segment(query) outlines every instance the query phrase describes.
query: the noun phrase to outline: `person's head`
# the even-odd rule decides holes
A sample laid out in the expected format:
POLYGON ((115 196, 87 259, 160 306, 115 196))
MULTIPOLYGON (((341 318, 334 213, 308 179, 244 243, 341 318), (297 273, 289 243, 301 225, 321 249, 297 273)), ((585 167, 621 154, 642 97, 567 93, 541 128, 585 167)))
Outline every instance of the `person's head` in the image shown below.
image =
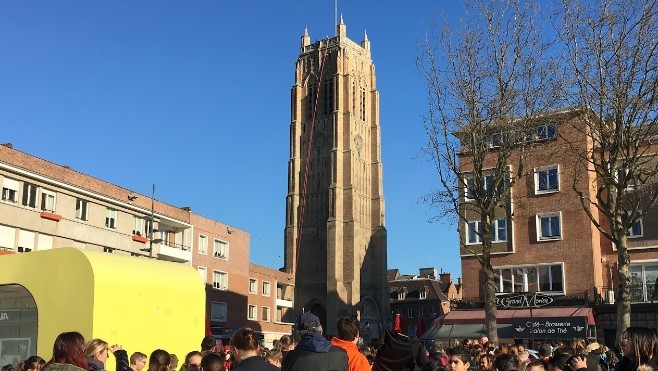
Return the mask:
POLYGON ((337 337, 342 340, 356 343, 358 341, 359 331, 359 321, 354 317, 343 317, 338 320, 336 328, 337 328, 337 337))
POLYGON ((130 367, 132 370, 139 371, 143 371, 141 370, 145 368, 147 362, 147 358, 146 354, 139 352, 134 352, 130 357, 129 362, 130 360, 130 367))
POLYGON ((16 371, 13 365, 12 364, 9 364, 2 366, 1 371, 16 371))
POLYGON ((56 363, 60 363, 71 364, 81 368, 88 369, 88 364, 85 358, 84 338, 79 332, 64 332, 59 335, 54 342, 52 359, 47 364, 56 363))
POLYGON ((444 371, 445 369, 445 367, 440 363, 442 362, 438 362, 434 361, 436 362, 429 362, 424 365, 423 366, 421 370, 422 371, 444 371))
POLYGON ((150 354, 149 361, 148 371, 168 371, 171 359, 170 354, 166 351, 161 349, 157 349, 150 354))
POLYGON ((516 371, 519 367, 516 356, 513 354, 509 353, 507 354, 501 354, 494 362, 494 368, 498 371, 516 371))
POLYGON ((223 371, 224 360, 222 356, 216 353, 207 353, 202 359, 200 369, 202 371, 223 371))
POLYGON ((87 358, 91 358, 99 361, 105 363, 109 355, 109 344, 101 339, 93 339, 88 341, 85 345, 85 355, 87 358))
POLYGON ((468 348, 463 346, 457 346, 449 351, 449 359, 447 365, 447 370, 452 371, 467 371, 470 366, 471 360, 470 352, 468 348))
POLYGON ((481 355, 478 361, 478 370, 481 371, 488 371, 493 370, 494 355, 486 353, 481 355))
POLYGON ((552 356, 553 351, 552 346, 548 343, 545 343, 541 344, 538 350, 540 357, 544 358, 548 358, 552 356))
POLYGON ((527 364, 526 369, 526 371, 546 371, 545 367, 543 362, 539 360, 535 360, 527 364))
POLYGON ((624 355, 628 356, 636 365, 646 363, 651 359, 658 356, 658 339, 654 330, 646 327, 629 327, 622 335, 620 339, 620 346, 624 352, 624 355))
POLYGON ((574 350, 574 354, 578 355, 586 353, 586 348, 584 339, 583 339, 576 338, 572 339, 570 343, 570 347, 574 350))
POLYGON ((171 355, 170 353, 170 361, 169 370, 172 371, 178 371, 178 366, 179 360, 177 356, 177 355, 172 353, 171 355))
POLYGON ((202 358, 202 353, 198 351, 192 351, 187 354, 185 358, 184 366, 186 370, 187 371, 198 371, 200 368, 200 366, 202 358))
POLYGON ((289 351, 294 349, 295 343, 293 337, 289 335, 283 335, 278 341, 276 345, 278 349, 282 350, 283 351, 289 351))
POLYGON ((309 312, 304 313, 298 317, 295 323, 295 328, 297 332, 300 339, 306 336, 316 334, 321 335, 323 331, 319 318, 315 315, 309 312))
POLYGON ((38 356, 31 356, 24 361, 20 370, 18 371, 41 371, 41 370, 45 364, 45 360, 38 356))
POLYGON ((560 371, 571 370, 571 366, 569 365, 569 361, 572 356, 564 353, 556 353, 548 360, 548 371, 560 371))
POLYGON ((211 336, 207 336, 205 337, 204 337, 201 343, 201 351, 215 351, 216 345, 216 341, 215 337, 211 336))
POLYGON ((258 354, 259 346, 259 340, 257 335, 254 330, 248 327, 244 327, 235 332, 231 338, 230 343, 234 350, 234 354, 237 360, 241 360, 258 354))
POLYGON ((576 355, 575 351, 569 346, 564 345, 556 347, 553 351, 553 357, 557 356, 558 355, 565 355, 572 356, 576 355))
POLYGON ((275 348, 270 350, 266 353, 266 354, 265 358, 267 362, 279 368, 281 368, 281 364, 283 359, 283 355, 280 349, 275 348))

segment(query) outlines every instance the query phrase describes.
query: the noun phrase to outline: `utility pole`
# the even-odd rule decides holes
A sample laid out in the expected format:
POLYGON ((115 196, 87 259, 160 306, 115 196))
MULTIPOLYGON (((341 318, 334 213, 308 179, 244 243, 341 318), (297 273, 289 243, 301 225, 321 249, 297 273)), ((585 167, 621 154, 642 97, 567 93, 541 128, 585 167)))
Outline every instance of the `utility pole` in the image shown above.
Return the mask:
POLYGON ((149 257, 152 258, 153 256, 153 243, 154 221, 154 201, 155 189, 155 185, 154 183, 152 187, 151 208, 151 215, 149 233, 149 257))

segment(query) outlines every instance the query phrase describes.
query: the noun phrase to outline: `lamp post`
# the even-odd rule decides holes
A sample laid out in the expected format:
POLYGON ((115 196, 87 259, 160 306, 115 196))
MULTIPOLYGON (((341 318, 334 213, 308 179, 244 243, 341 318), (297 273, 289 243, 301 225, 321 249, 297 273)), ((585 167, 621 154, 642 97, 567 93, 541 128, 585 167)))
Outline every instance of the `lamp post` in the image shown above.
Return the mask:
POLYGON ((154 202, 155 188, 155 184, 152 185, 151 210, 151 216, 149 234, 149 257, 152 258, 153 254, 153 243, 154 221, 154 202))
POLYGON ((149 246, 148 248, 140 249, 142 251, 148 251, 149 253, 149 258, 153 258, 153 244, 154 240, 153 236, 154 228, 154 201, 155 189, 155 185, 154 183, 152 187, 151 208, 151 212, 150 217, 147 217, 150 219, 149 236, 149 246))

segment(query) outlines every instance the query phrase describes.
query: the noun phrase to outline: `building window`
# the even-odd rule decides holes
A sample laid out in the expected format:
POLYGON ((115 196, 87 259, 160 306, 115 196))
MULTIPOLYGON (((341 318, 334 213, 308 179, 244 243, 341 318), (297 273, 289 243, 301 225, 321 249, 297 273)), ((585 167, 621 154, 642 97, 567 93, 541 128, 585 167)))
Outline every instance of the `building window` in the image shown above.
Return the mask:
POLYGON ((564 293, 564 287, 563 264, 557 264, 535 265, 530 266, 494 267, 494 271, 496 291, 500 293, 529 292, 564 293))
POLYGON ((213 272, 213 287, 214 289, 223 290, 227 290, 228 286, 228 274, 224 272, 214 271, 213 272))
POLYGON ((105 227, 108 228, 112 229, 116 229, 117 211, 117 210, 109 208, 106 209, 105 223, 105 227))
POLYGON ((2 196, 2 200, 6 202, 17 203, 18 199, 19 182, 15 180, 7 178, 3 178, 2 196))
MULTIPOLYGON (((491 241, 494 243, 502 242, 506 242, 507 230, 507 224, 506 219, 497 219, 492 222, 491 231, 491 241)), ((477 244, 481 243, 481 236, 482 230, 480 221, 472 221, 467 224, 468 233, 467 238, 467 244, 477 244)))
POLYGON ((658 261, 649 262, 640 264, 631 262, 629 269, 631 277, 631 302, 641 302, 654 301, 654 293, 657 288, 655 284, 658 277, 658 261))
POLYGON ((427 292, 425 291, 420 291, 419 295, 419 299, 426 299, 427 297, 427 292))
POLYGON ((498 219, 493 221, 491 231, 491 239, 493 243, 500 242, 506 242, 507 230, 507 224, 506 219, 498 219))
POLYGON ((256 313, 257 307, 254 305, 248 305, 248 319, 251 320, 256 320, 256 313))
POLYGON ((408 313, 407 314, 408 318, 413 318, 414 316, 414 314, 413 307, 409 307, 408 309, 407 307, 407 311, 408 313))
POLYGON ((480 221, 471 221, 473 222, 468 222, 468 235, 467 244, 474 244, 481 243, 481 225, 480 221))
POLYGON ((223 302, 211 301, 211 311, 210 320, 214 322, 227 322, 227 303, 223 302))
POLYGON ((626 186, 624 189, 628 191, 630 191, 634 190, 638 188, 638 184, 637 179, 633 179, 628 177, 629 170, 626 168, 619 168, 616 172, 616 180, 618 184, 622 185, 626 182, 626 186))
POLYGON ((265 322, 268 322, 270 319, 270 308, 268 307, 262 307, 262 313, 261 320, 265 322))
POLYGON ((44 211, 53 213, 55 212, 56 198, 56 193, 48 190, 42 189, 41 196, 41 211, 44 211))
POLYGON ((18 241, 17 252, 29 252, 34 250, 35 246, 35 233, 33 232, 23 230, 19 230, 19 236, 18 241))
POLYGON ((550 124, 548 125, 541 125, 536 128, 536 136, 537 140, 545 140, 555 138, 557 135, 557 130, 555 126, 550 124))
POLYGON ((134 224, 133 235, 142 236, 142 230, 144 230, 144 219, 138 216, 134 216, 134 224))
MULTIPOLYGON (((630 228, 628 229, 627 234, 628 238, 638 238, 643 237, 643 227, 642 220, 640 219, 632 224, 630 228)), ((622 219, 625 224, 628 220, 628 218, 629 212, 625 212, 627 213, 622 214, 622 219)))
POLYGON ((36 208, 37 186, 28 182, 24 182, 23 184, 22 205, 26 207, 32 208, 36 208))
POLYGON ((537 168, 534 173, 535 177, 535 194, 553 193, 559 191, 559 167, 556 165, 551 167, 541 168, 537 168))
POLYGON ((419 307, 418 310, 418 317, 423 317, 424 315, 424 309, 423 307, 419 307))
POLYGON ((537 231, 538 241, 557 240, 562 239, 561 212, 556 213, 541 214, 536 216, 537 231))
POLYGON ((262 295, 265 296, 270 296, 270 283, 265 281, 263 281, 262 284, 262 295))
POLYGON ((398 300, 404 300, 405 298, 405 293, 403 292, 398 292, 398 300))
POLYGON ((207 236, 201 235, 199 235, 198 252, 200 254, 206 255, 207 253, 208 241, 207 236))
POLYGON ((205 267, 199 266, 198 268, 198 272, 200 275, 204 283, 206 282, 207 278, 207 268, 205 267))
POLYGON ((249 293, 256 294, 257 292, 257 280, 255 279, 249 279, 249 293))
MULTIPOLYGON (((464 192, 466 200, 474 200, 478 190, 475 189, 474 180, 472 177, 465 177, 464 180, 465 187, 464 192)), ((485 193, 490 194, 494 187, 494 174, 488 175, 482 175, 482 183, 483 189, 485 193)), ((504 183, 499 186, 498 194, 501 195, 504 193, 504 183)))
POLYGON ((228 253, 228 243, 226 242, 215 239, 214 241, 214 245, 213 256, 216 258, 223 259, 227 259, 228 253))
POLYGON ((83 221, 87 221, 88 220, 88 216, 87 211, 88 203, 86 200, 80 199, 76 199, 76 213, 75 215, 76 219, 83 221))

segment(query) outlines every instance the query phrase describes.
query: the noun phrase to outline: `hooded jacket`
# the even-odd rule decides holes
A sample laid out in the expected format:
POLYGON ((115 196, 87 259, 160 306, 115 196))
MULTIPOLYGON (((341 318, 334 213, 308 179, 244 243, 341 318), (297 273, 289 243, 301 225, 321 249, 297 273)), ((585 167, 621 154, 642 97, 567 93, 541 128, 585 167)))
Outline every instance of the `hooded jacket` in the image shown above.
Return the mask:
POLYGON ((347 352, 348 358, 348 367, 349 371, 370 371, 371 369, 370 365, 368 361, 364 355, 360 352, 356 344, 351 341, 343 340, 335 337, 331 340, 331 344, 339 347, 343 349, 347 352))
POLYGON ((342 348, 332 345, 329 341, 319 334, 310 334, 301 339, 296 348, 288 353, 283 360, 281 369, 284 371, 348 371, 348 357, 346 352, 342 348))
POLYGON ((377 352, 372 371, 400 371, 407 370, 412 371, 421 369, 423 365, 429 362, 429 360, 425 353, 425 348, 421 343, 406 336, 387 329, 382 335, 383 345, 377 352))

